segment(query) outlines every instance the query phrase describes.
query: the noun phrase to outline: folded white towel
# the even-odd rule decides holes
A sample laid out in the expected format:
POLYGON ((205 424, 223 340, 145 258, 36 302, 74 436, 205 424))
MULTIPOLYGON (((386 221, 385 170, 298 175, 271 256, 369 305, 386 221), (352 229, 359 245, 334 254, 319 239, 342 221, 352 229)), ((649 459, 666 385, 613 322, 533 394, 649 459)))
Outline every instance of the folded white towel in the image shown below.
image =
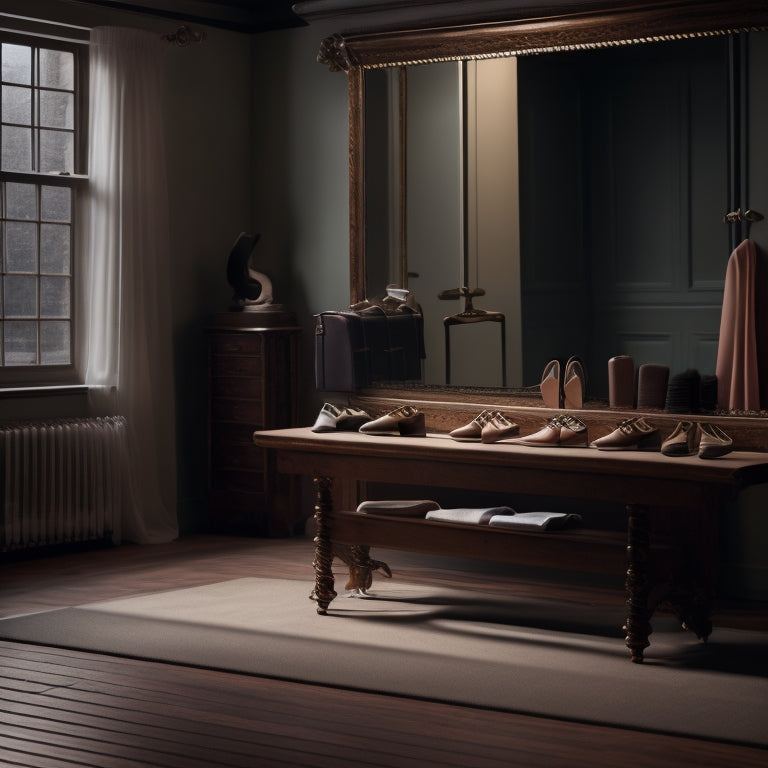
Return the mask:
POLYGON ((552 530, 559 529, 572 522, 581 522, 581 516, 574 513, 542 512, 528 512, 511 515, 494 515, 489 522, 489 526, 496 527, 523 528, 542 530, 552 530))
POLYGON ((427 513, 426 519, 445 522, 481 524, 488 524, 491 519, 495 516, 504 515, 515 515, 514 510, 508 507, 494 507, 492 508, 464 508, 442 509, 434 510, 427 513))
POLYGON ((371 514, 416 517, 423 517, 425 513, 431 510, 439 509, 439 504, 431 500, 369 500, 360 503, 357 508, 357 512, 371 514))

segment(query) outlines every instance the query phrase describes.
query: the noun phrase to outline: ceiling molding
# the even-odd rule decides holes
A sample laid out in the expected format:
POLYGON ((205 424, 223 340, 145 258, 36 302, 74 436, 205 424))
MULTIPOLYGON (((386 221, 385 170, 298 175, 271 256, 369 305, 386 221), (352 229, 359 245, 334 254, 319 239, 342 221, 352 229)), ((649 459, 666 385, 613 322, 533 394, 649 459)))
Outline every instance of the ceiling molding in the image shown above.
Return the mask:
POLYGON ((76 4, 95 6, 177 20, 248 33, 259 33, 305 25, 307 23, 292 12, 293 0, 75 0, 76 4))

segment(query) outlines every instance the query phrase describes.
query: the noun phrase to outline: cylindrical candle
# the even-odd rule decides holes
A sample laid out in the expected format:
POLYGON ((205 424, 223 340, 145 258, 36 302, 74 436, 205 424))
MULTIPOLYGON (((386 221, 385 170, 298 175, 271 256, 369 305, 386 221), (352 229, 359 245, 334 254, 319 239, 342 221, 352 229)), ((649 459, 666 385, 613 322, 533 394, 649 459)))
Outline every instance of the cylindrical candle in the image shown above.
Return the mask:
POLYGON ((664 409, 666 400, 669 373, 669 369, 666 365, 654 364, 642 364, 638 370, 637 403, 638 409, 651 408, 664 409))
POLYGON ((634 408, 634 362, 632 356, 621 355, 610 358, 608 362, 609 404, 611 408, 634 408))

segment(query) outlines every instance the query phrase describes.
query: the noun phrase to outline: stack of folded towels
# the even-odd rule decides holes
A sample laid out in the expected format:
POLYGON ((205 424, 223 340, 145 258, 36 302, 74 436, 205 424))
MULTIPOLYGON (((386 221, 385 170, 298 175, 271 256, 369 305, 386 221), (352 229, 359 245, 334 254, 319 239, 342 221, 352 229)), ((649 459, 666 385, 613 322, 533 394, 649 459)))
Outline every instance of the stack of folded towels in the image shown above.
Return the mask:
POLYGON ((424 517, 428 520, 443 522, 546 531, 560 529, 569 524, 581 522, 581 516, 577 514, 546 511, 518 512, 507 506, 476 508, 441 508, 437 502, 429 500, 395 500, 391 501, 367 501, 360 504, 356 510, 361 513, 416 517, 424 517))

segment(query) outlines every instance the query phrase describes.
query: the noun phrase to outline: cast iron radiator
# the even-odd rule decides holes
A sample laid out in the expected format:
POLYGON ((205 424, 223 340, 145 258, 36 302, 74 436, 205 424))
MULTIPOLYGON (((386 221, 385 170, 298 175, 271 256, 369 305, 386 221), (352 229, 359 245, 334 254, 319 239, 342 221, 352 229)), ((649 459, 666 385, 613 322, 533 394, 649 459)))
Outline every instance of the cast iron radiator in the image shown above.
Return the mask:
POLYGON ((119 526, 122 495, 122 467, 125 448, 125 418, 118 416, 64 419, 41 422, 19 422, 0 425, 0 552, 43 546, 96 541, 111 539, 119 526))

